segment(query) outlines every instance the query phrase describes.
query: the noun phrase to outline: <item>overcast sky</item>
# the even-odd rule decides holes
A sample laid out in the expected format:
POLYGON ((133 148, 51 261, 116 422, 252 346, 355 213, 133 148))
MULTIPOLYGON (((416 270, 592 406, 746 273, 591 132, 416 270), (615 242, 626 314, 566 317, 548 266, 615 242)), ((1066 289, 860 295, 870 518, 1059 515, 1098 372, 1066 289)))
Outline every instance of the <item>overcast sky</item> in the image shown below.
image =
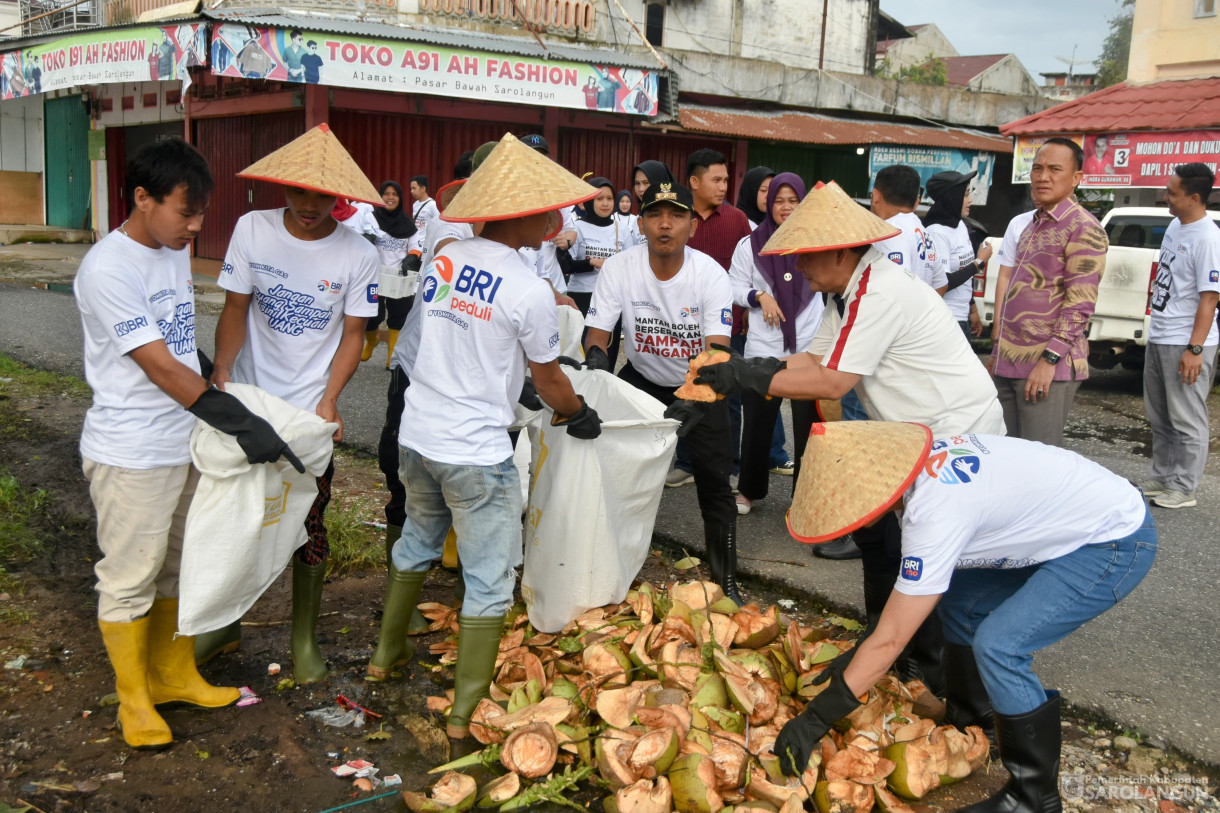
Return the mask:
POLYGON ((1067 72, 1067 65, 1055 57, 1071 58, 1074 45, 1077 60, 1088 60, 1090 64, 1076 66, 1076 71, 1093 72, 1092 61, 1098 57, 1102 42, 1109 31, 1108 20, 1118 13, 1119 3, 1114 0, 975 0, 882 0, 881 9, 905 25, 935 23, 962 56, 1014 52, 1036 80, 1041 83, 1040 72, 1067 72))

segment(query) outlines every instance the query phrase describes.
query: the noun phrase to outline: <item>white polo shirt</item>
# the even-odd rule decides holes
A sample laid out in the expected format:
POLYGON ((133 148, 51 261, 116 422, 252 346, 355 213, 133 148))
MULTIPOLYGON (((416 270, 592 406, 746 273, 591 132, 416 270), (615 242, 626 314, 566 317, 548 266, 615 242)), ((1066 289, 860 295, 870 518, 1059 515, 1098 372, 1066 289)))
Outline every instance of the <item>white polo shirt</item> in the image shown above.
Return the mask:
POLYGON ((869 416, 877 420, 918 422, 929 426, 936 437, 974 432, 1005 435, 1005 427, 994 384, 940 296, 919 278, 888 261, 873 247, 859 261, 843 295, 830 298, 809 352, 821 356, 824 367, 862 376, 855 390, 869 416))
POLYGON ((940 438, 933 443, 931 455, 905 496, 902 514, 902 563, 895 589, 907 595, 936 595, 947 591, 954 569, 1014 569, 1032 566, 1067 555, 1081 547, 1121 539, 1139 530, 1147 512, 1142 494, 1131 483, 1094 462, 1068 450, 1016 438, 971 434, 940 438))

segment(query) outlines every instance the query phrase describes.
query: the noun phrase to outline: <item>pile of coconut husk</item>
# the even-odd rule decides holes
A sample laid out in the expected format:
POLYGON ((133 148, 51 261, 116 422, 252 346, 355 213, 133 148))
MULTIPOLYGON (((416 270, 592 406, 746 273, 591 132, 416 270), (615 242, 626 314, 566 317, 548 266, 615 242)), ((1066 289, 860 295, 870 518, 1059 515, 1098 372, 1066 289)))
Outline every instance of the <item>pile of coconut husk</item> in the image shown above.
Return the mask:
MULTIPOLYGON (((471 733, 485 748, 432 771, 444 774, 429 794, 404 791, 407 806, 418 813, 486 807, 520 811, 547 801, 575 807, 569 796, 592 781, 612 791, 602 806, 613 813, 712 813, 729 808, 739 813, 792 812, 806 809, 866 813, 876 807, 889 813, 912 810, 904 803, 970 774, 988 758, 988 743, 981 729, 937 726, 935 718, 944 708, 917 680, 906 684, 889 675, 869 691, 867 701, 826 736, 801 777, 785 777, 771 748, 782 727, 827 685, 814 680, 837 655, 854 647, 854 641, 832 639, 828 628, 804 628, 795 620, 782 620, 778 608, 738 607, 713 582, 695 581, 659 589, 644 582, 621 605, 589 610, 557 634, 535 633, 523 612, 515 617, 503 639, 490 699, 482 700, 472 716, 471 733), (463 771, 477 767, 506 772, 481 786, 463 771)), ((440 604, 422 608, 438 628, 452 627, 453 612, 440 604)), ((457 645, 451 640, 432 646, 443 662, 454 659, 457 645)), ((452 697, 429 698, 429 708, 445 713, 452 697)))

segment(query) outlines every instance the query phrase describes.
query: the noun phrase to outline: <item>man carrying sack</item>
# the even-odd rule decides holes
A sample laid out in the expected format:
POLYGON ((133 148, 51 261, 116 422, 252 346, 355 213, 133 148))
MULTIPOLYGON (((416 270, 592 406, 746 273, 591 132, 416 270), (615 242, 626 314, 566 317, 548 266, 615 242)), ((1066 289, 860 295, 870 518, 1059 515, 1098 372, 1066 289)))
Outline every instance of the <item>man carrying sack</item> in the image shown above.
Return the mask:
POLYGON ((124 224, 97 243, 85 257, 73 285, 84 332, 85 377, 93 391, 93 402, 84 420, 80 450, 97 518, 97 538, 102 557, 96 564, 99 627, 116 677, 119 722, 126 744, 138 749, 161 749, 173 743, 171 730, 154 705, 177 702, 212 708, 230 705, 240 698, 237 688, 211 686, 197 673, 191 636, 174 637, 178 627, 178 578, 186 516, 200 475, 191 462, 190 440, 197 418, 236 438, 252 465, 285 458, 301 471, 305 468, 268 423, 248 411, 235 397, 210 387, 200 371, 206 360, 196 349, 193 286, 188 247, 200 230, 214 181, 202 155, 179 139, 168 139, 145 146, 126 167, 132 213, 124 224))
POLYGON ((1031 668, 1033 653, 1061 640, 1126 597, 1150 570, 1157 551, 1158 532, 1140 491, 1123 478, 1072 452, 1031 441, 977 433, 937 438, 923 425, 875 422, 816 424, 808 444, 804 470, 787 523, 795 539, 816 544, 899 513, 902 530, 902 565, 878 624, 856 647, 835 659, 823 673, 824 689, 781 732, 773 747, 785 773, 799 775, 828 728, 860 706, 857 698, 883 676, 923 621, 936 609, 943 623, 947 647, 959 651, 956 668, 949 671, 948 723, 994 728, 1002 763, 1012 776, 996 796, 962 809, 963 813, 1048 813, 1062 809, 1058 785, 1061 738, 1059 692, 1045 689, 1031 668))
MULTIPOLYGON (((252 385, 339 426, 333 440, 342 440, 343 428, 336 401, 359 364, 367 319, 377 314, 376 282, 380 264, 376 249, 352 230, 341 227, 331 214, 337 198, 381 204, 381 196, 324 123, 240 172, 239 176, 283 185, 287 205, 283 208, 250 212, 237 221, 218 283, 226 292, 225 305, 217 324, 214 384, 222 388, 229 380, 252 385)), ((329 547, 323 515, 330 500, 334 458, 316 480, 319 491, 305 522, 306 540, 293 558, 293 614, 291 652, 296 683, 315 683, 327 677, 327 666, 317 646, 316 630, 329 547)), ((202 657, 223 647, 235 648, 240 635, 239 622, 209 637, 212 646, 199 646, 202 657)))
POLYGON ((511 603, 521 545, 521 488, 508 432, 528 364, 538 396, 555 410, 553 425, 565 426, 571 436, 591 440, 601 433, 600 418, 575 392, 559 365, 559 327, 553 292, 519 257, 520 247, 536 248, 559 228, 559 210, 594 197, 596 190, 507 133, 444 209, 442 220, 483 224, 480 236, 447 244, 430 263, 420 286, 417 304, 418 342, 400 428, 400 478, 407 488, 403 534, 394 546, 378 646, 368 666, 367 678, 381 681, 414 653, 406 629, 431 564, 440 557, 450 525, 455 529, 465 585, 455 672, 455 698, 445 726, 450 737, 467 737, 471 712, 487 693, 493 676, 505 614, 511 603))
MULTIPOLYGON (((784 364, 775 359, 733 357, 728 363, 703 367, 698 380, 721 392, 752 392, 797 400, 836 399, 855 389, 869 416, 878 420, 919 422, 929 426, 937 437, 973 433, 1006 434, 995 387, 938 293, 920 279, 886 259, 871 244, 896 236, 899 230, 859 206, 834 182, 815 188, 762 248, 762 255, 800 253, 798 268, 813 290, 831 295, 810 350, 789 356, 784 364)), ((900 564, 900 527, 889 519, 852 535, 863 554, 865 613, 871 621, 880 616, 900 564)), ((921 678, 936 695, 944 694, 940 626, 934 617, 913 639, 911 651, 899 663, 902 679, 921 678)))

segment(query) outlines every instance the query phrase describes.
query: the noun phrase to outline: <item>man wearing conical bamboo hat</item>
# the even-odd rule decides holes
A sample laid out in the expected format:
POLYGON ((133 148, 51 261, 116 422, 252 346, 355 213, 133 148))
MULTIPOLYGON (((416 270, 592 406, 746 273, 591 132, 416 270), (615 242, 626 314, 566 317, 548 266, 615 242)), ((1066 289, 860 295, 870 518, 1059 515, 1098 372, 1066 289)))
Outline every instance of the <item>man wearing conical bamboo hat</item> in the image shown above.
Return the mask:
MULTIPOLYGON (((922 280, 886 259, 872 244, 896 235, 897 230, 853 201, 834 181, 812 191, 763 247, 763 254, 799 253, 798 269, 813 289, 830 297, 819 328, 808 351, 780 359, 734 357, 727 363, 702 368, 699 380, 724 393, 744 391, 795 399, 837 399, 854 389, 872 420, 913 421, 930 427, 936 437, 963 435, 974 432, 1005 435, 1002 413, 993 383, 939 295, 922 280)), ((852 533, 863 559, 865 606, 869 618, 879 617, 898 574, 900 530, 892 518, 852 533)), ((933 618, 919 632, 911 649, 898 666, 905 679, 921 677, 937 695, 945 690, 939 626, 933 618)))
MULTIPOLYGON (((367 318, 377 314, 376 280, 380 265, 376 249, 350 229, 340 227, 331 214, 337 197, 380 204, 380 195, 328 127, 323 123, 243 170, 238 176, 280 184, 284 189, 286 207, 249 212, 237 221, 218 282, 226 291, 225 305, 217 325, 213 382, 220 387, 230 380, 253 385, 340 426, 334 440, 342 439, 343 429, 336 401, 359 363, 367 318)), ((319 650, 315 632, 329 548, 324 521, 334 468, 332 460, 317 478, 318 494, 306 522, 307 540, 293 558, 293 618, 291 647, 296 683, 314 683, 326 678, 328 668, 319 650)), ((200 659, 235 648, 240 641, 240 621, 227 628, 195 640, 200 659)))
MULTIPOLYGON (((935 614, 943 621, 946 647, 963 655, 946 674, 951 683, 945 722, 960 726, 979 725, 984 731, 965 729, 969 760, 986 758, 990 738, 1012 778, 995 796, 961 809, 962 813, 1042 813, 1062 810, 1058 781, 1061 741, 1059 692, 1046 689, 1032 669, 1032 654, 1057 642, 1124 599, 1148 573, 1157 554, 1158 531, 1141 492, 1126 479, 1073 452, 1023 439, 972 433, 935 438, 925 425, 874 421, 814 424, 788 523, 793 536, 809 543, 829 539, 901 511, 901 567, 890 578, 892 593, 882 615, 858 646, 834 659, 818 679, 826 685, 803 711, 783 727, 772 748, 786 774, 801 775, 821 739, 837 721, 851 714, 890 667, 922 622, 935 614)), ((906 778, 915 797, 940 783, 935 771, 929 780, 913 769, 906 778)), ((916 765, 914 743, 904 762, 916 765)))
POLYGON ((579 439, 595 439, 601 432, 598 414, 577 395, 559 365, 559 328, 554 296, 548 284, 526 267, 517 250, 537 246, 558 228, 560 209, 594 197, 596 190, 507 133, 443 209, 442 220, 483 224, 479 235, 445 245, 425 268, 415 305, 419 333, 399 431, 400 472, 406 487, 406 517, 401 538, 394 545, 378 646, 367 668, 369 680, 384 680, 414 653, 406 629, 432 561, 441 556, 447 531, 453 525, 466 588, 461 612, 454 701, 447 719, 447 733, 456 738, 468 736, 472 711, 488 691, 494 671, 505 613, 511 604, 521 540, 521 490, 508 433, 528 365, 539 398, 554 410, 553 423, 579 439))

